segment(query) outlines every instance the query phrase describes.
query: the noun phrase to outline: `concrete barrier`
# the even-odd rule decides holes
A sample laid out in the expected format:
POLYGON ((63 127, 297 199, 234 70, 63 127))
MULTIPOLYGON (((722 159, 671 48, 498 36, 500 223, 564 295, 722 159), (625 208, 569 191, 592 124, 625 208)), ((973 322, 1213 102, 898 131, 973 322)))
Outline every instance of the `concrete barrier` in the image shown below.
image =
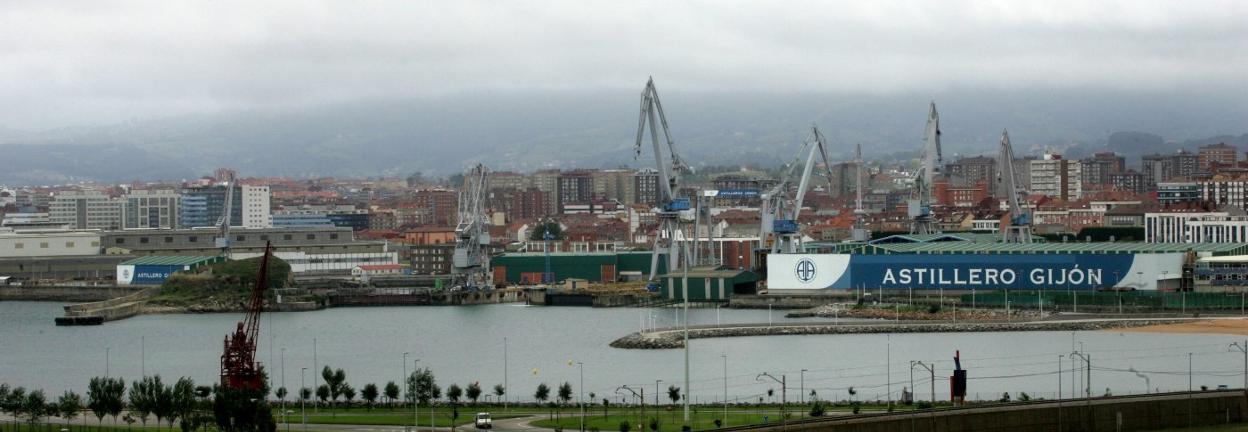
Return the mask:
POLYGON ((138 292, 107 300, 102 301, 64 306, 65 316, 55 318, 56 325, 98 325, 106 322, 128 318, 142 313, 147 300, 157 292, 159 288, 149 288, 138 292))
POLYGON ((143 287, 120 287, 112 285, 84 286, 60 285, 24 285, 22 286, 0 286, 0 301, 44 301, 67 302, 92 302, 115 298, 141 291, 143 287))

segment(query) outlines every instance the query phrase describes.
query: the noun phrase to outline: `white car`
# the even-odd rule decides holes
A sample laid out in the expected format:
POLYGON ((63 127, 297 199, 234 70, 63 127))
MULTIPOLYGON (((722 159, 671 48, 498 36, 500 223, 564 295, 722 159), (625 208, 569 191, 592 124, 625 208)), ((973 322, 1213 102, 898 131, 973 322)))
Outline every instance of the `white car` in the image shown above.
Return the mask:
POLYGON ((475 428, 480 429, 492 429, 492 422, 490 413, 477 413, 475 423, 475 428))

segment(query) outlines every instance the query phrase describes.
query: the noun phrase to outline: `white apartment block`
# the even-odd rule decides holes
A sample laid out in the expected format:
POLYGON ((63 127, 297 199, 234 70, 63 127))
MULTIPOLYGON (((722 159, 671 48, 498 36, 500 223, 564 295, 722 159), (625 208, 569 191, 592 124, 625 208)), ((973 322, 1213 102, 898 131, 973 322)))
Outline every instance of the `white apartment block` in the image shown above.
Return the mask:
POLYGON ((97 191, 66 191, 55 194, 49 204, 49 213, 52 223, 65 225, 70 229, 88 229, 115 230, 123 228, 124 201, 111 198, 107 195, 97 191))
POLYGON ((249 228, 272 228, 271 207, 271 195, 269 186, 259 186, 241 185, 242 201, 242 222, 244 227, 249 228))
POLYGON ((1211 225, 1205 223, 1242 217, 1232 217, 1226 212, 1166 212, 1162 213, 1145 213, 1145 241, 1149 243, 1193 243, 1198 242, 1196 238, 1206 238, 1215 235, 1211 232, 1205 233, 1204 228, 1211 225), (1201 227, 1202 233, 1195 233, 1197 225, 1201 227))

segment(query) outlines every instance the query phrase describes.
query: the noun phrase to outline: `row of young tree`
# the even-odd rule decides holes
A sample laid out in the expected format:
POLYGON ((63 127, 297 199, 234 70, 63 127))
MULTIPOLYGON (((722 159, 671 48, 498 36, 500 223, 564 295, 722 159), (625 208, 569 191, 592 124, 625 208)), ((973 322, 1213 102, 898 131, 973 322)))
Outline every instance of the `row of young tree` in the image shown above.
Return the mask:
MULTIPOLYGON (((314 397, 327 406, 339 406, 349 408, 355 404, 357 395, 368 410, 381 403, 392 406, 399 402, 410 403, 414 401, 422 405, 428 405, 444 397, 447 402, 456 405, 462 402, 467 402, 475 405, 486 394, 478 382, 474 382, 462 387, 453 383, 444 390, 437 384, 434 374, 427 368, 414 371, 406 378, 406 391, 393 381, 388 381, 383 388, 374 383, 365 384, 358 392, 346 379, 345 370, 325 366, 320 373, 324 382, 314 389, 306 387, 300 389, 296 400, 309 401, 314 397)), ((493 395, 501 399, 507 393, 503 384, 496 384, 493 388, 493 395)), ((289 394, 285 387, 279 387, 274 394, 280 401, 284 401, 289 394)))
MULTIPOLYGON (((190 377, 182 377, 169 386, 158 375, 145 377, 131 383, 128 389, 124 379, 111 377, 94 377, 89 381, 85 397, 73 391, 65 391, 57 400, 49 400, 42 390, 29 391, 23 387, 12 387, 0 382, 0 410, 33 426, 50 417, 58 417, 71 423, 85 411, 96 417, 98 425, 103 425, 104 417, 111 417, 114 425, 120 420, 129 425, 139 421, 145 428, 148 420, 154 418, 158 429, 165 424, 170 430, 177 424, 183 432, 191 432, 213 423, 218 430, 228 432, 273 432, 277 428, 265 398, 269 391, 267 385, 261 389, 243 390, 230 389, 219 386, 197 386, 190 377)), ((83 416, 84 424, 88 417, 83 416)))

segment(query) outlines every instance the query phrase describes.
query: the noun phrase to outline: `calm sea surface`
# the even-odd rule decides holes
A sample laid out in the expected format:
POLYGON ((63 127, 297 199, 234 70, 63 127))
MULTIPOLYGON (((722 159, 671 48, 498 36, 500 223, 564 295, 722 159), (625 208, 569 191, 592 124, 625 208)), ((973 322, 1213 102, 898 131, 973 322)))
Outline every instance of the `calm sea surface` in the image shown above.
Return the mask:
MULTIPOLYGON (((463 307, 340 308, 314 312, 265 314, 258 359, 268 365, 277 386, 300 387, 301 369, 306 367, 305 384, 312 387, 314 367, 344 368, 348 382, 358 389, 371 382, 399 381, 404 371, 403 352, 410 352, 406 367, 410 371, 414 360, 433 370, 441 387, 478 381, 487 391, 506 379, 511 399, 531 400, 535 387, 543 382, 553 386, 566 381, 579 388, 578 362, 583 363, 585 392, 619 401, 618 386, 644 387, 651 404, 656 379, 665 394, 668 384, 683 386, 684 351, 611 349, 607 344, 653 318, 658 326, 674 325, 678 310, 491 305, 463 307)), ((777 336, 694 340, 690 357, 692 394, 696 402, 721 400, 724 390, 724 356, 727 360, 727 391, 729 399, 755 399, 773 388, 779 398, 780 385, 755 379, 761 372, 787 376, 789 400, 797 400, 800 389, 815 390, 821 398, 845 399, 851 385, 866 399, 898 397, 903 386, 910 386, 910 360, 936 364, 936 393, 946 399, 954 352, 960 349, 972 397, 999 398, 1002 392, 1051 397, 1057 392, 1059 359, 1066 372, 1061 375, 1062 394, 1071 395, 1070 352, 1080 344, 1092 355, 1092 392, 1141 393, 1149 389, 1186 390, 1189 378, 1188 352, 1192 353, 1193 385, 1242 387, 1244 355, 1227 347, 1237 337, 1213 335, 1182 335, 1105 332, 1022 332, 1018 333, 777 336)), ((57 327, 53 323, 61 304, 41 302, 0 302, 0 382, 44 390, 53 396, 69 388, 83 393, 90 377, 107 373, 134 381, 145 371, 167 379, 188 375, 201 384, 217 380, 223 337, 243 315, 239 314, 172 315, 142 316, 101 326, 57 327)), ((767 310, 722 310, 723 323, 768 323, 767 310)), ((919 399, 929 398, 928 372, 916 367, 913 376, 919 399)), ((714 324, 718 317, 715 309, 693 309, 690 323, 714 324)), ((775 322, 792 321, 777 310, 772 317, 775 322)), ((1081 376, 1073 383, 1082 390, 1081 376)))

